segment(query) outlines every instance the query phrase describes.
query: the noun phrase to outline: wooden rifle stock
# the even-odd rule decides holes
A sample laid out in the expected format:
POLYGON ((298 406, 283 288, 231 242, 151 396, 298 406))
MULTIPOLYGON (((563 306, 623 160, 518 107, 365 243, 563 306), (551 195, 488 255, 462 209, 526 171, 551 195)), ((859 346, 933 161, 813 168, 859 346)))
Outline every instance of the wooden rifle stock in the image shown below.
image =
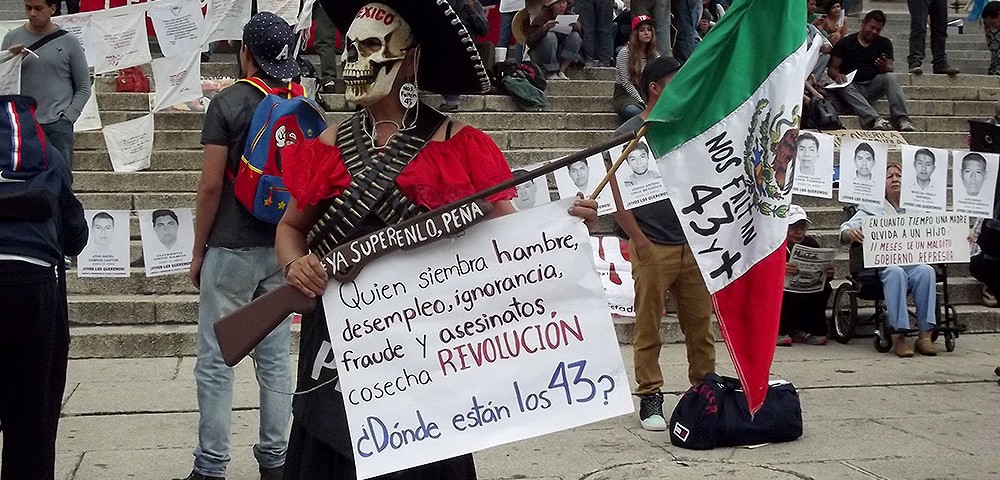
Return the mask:
MULTIPOLYGON (((310 299, 295 288, 287 284, 257 298, 218 321, 214 326, 218 343, 226 365, 231 367, 237 364, 289 315, 293 313, 308 313, 314 310, 319 299, 310 299)), ((549 163, 527 173, 472 195, 385 229, 400 229, 437 218, 444 212, 456 210, 473 203, 480 205, 481 215, 469 223, 452 230, 452 236, 478 222, 488 214, 492 206, 483 200, 487 197, 580 160, 613 147, 633 140, 637 135, 631 132, 549 163)), ((353 279, 368 261, 391 252, 391 249, 377 252, 341 271, 337 271, 328 260, 335 258, 338 252, 346 251, 350 244, 344 244, 335 249, 321 260, 330 278, 344 283, 353 279)), ((396 247, 407 249, 417 245, 396 247)), ((377 232, 367 236, 377 236, 377 232)))
POLYGON ((222 355, 227 366, 233 367, 246 356, 292 313, 308 313, 315 309, 318 299, 307 297, 296 288, 286 284, 259 297, 224 317, 214 326, 222 355))

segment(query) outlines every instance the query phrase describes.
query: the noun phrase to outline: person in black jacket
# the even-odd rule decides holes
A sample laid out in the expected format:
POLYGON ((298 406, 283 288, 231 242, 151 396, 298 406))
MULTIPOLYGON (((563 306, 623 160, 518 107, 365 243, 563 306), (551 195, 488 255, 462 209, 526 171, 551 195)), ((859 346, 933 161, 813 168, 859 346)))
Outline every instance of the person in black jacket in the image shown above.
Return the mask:
POLYGON ((2 96, 0 102, 5 113, 0 118, 0 149, 0 290, 0 311, 4 312, 0 326, 0 427, 3 437, 3 449, 0 461, 0 478, 49 480, 54 477, 56 432, 66 378, 69 339, 64 257, 78 255, 87 243, 88 231, 82 206, 72 192, 69 168, 58 150, 45 141, 34 115, 36 100, 25 96, 2 96))

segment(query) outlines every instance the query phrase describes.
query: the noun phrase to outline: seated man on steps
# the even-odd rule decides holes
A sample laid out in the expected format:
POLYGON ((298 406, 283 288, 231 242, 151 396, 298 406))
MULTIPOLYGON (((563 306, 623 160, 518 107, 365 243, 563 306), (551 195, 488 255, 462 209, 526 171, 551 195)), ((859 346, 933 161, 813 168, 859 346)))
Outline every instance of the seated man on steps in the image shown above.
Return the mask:
POLYGON ((860 31, 845 37, 835 45, 832 51, 828 72, 831 79, 838 83, 844 83, 847 73, 858 71, 852 82, 844 88, 836 89, 837 94, 859 116, 863 127, 878 130, 891 130, 894 124, 899 131, 910 132, 916 130, 910 120, 907 110, 906 99, 899 84, 893 74, 893 48, 890 40, 879 35, 886 22, 886 17, 881 10, 873 10, 864 17, 860 31), (871 104, 883 95, 887 98, 890 108, 892 123, 881 117, 871 104))

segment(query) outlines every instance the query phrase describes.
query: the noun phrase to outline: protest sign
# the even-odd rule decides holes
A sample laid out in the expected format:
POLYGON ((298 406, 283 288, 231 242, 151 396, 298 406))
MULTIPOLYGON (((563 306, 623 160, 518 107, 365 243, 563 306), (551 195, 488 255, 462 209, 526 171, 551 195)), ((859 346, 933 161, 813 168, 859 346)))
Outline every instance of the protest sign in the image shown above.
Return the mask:
POLYGON ((155 100, 153 107, 154 112, 179 104, 202 99, 201 68, 200 53, 196 48, 183 55, 155 59, 152 63, 152 70, 154 82, 156 87, 155 100))
POLYGON ((83 108, 80 116, 74 124, 74 132, 102 129, 102 123, 96 97, 96 84, 92 83, 89 97, 83 108))
MULTIPOLYGON (((645 139, 638 141, 635 148, 628 155, 625 162, 617 170, 615 174, 624 210, 628 210, 658 201, 666 198, 666 190, 661 180, 661 175, 656 164, 652 159, 645 139)), ((611 160, 617 160, 623 149, 619 147, 611 150, 611 160)))
POLYGON ((632 412, 629 386, 605 296, 592 261, 588 233, 580 219, 565 214, 572 201, 567 199, 502 217, 471 227, 463 236, 434 243, 414 251, 392 253, 369 264, 354 281, 342 284, 331 281, 323 298, 332 347, 347 414, 358 477, 367 478, 632 412))
POLYGON ((829 132, 834 138, 834 145, 837 150, 841 149, 841 142, 845 139, 851 139, 868 142, 876 142, 886 144, 888 150, 897 151, 901 145, 909 144, 900 132, 892 131, 861 130, 838 130, 829 132))
POLYGON ((885 195, 885 174, 887 163, 887 148, 886 144, 844 138, 841 143, 840 160, 839 201, 847 203, 875 205, 881 205, 885 195))
POLYGON ((199 51, 201 46, 200 37, 201 29, 204 18, 198 2, 183 2, 179 3, 170 3, 153 7, 147 13, 153 25, 159 47, 166 58, 199 51))
POLYGON ((622 316, 635 317, 634 305, 635 295, 631 269, 631 264, 627 258, 628 252, 628 241, 614 236, 592 236, 590 239, 598 275, 601 280, 612 313, 622 316))
POLYGON ((130 273, 130 265, 129 210, 84 210, 85 217, 88 221, 89 235, 87 245, 78 257, 77 275, 82 278, 91 277, 128 277, 130 273))
MULTIPOLYGON (((610 161, 612 155, 616 160, 624 148, 616 146, 614 149, 593 155, 585 160, 575 162, 564 169, 560 168, 553 173, 558 192, 558 198, 563 199, 576 197, 578 193, 582 193, 585 198, 589 198, 606 174, 606 160, 610 161)), ((616 209, 613 194, 610 188, 606 187, 601 192, 596 199, 598 203, 598 214, 602 215, 614 213, 616 209)))
POLYGON ((6 60, 0 63, 0 95, 19 95, 21 82, 21 67, 23 59, 23 55, 13 55, 6 60))
POLYGON ((947 188, 947 173, 949 162, 949 154, 948 150, 907 145, 901 145, 901 197, 900 204, 903 208, 920 210, 928 212, 942 212, 946 210, 947 188))
MULTIPOLYGON (((540 175, 515 187, 516 197, 511 200, 512 207, 519 211, 537 206, 546 204, 551 202, 548 185, 547 175, 540 175)), ((543 164, 536 164, 527 166, 522 169, 518 169, 513 172, 514 176, 523 175, 538 168, 543 164)))
POLYGON ((244 0, 208 0, 206 15, 202 27, 201 43, 203 51, 206 51, 211 42, 219 40, 235 40, 242 39, 243 27, 250 20, 251 2, 244 0))
POLYGON ((995 195, 995 188, 1000 168, 1000 156, 992 153, 974 152, 963 150, 957 150, 952 153, 954 159, 952 184, 953 188, 953 210, 958 213, 962 213, 983 218, 993 218, 995 195))
POLYGON ((812 293, 822 291, 827 281, 826 269, 832 263, 836 253, 834 249, 809 247, 801 244, 795 244, 792 248, 787 264, 797 266, 797 274, 785 276, 784 291, 798 293, 812 293))
POLYGON ((865 236, 863 244, 865 268, 901 265, 948 263, 964 263, 970 260, 970 246, 967 238, 969 234, 969 216, 960 214, 929 214, 927 215, 906 215, 871 217, 864 218, 863 229, 865 236))
POLYGON ((114 171, 119 172, 133 172, 149 168, 154 136, 154 125, 153 114, 148 114, 141 117, 116 124, 110 125, 103 128, 103 134, 114 171))
POLYGON ((109 72, 151 62, 151 57, 147 35, 145 28, 145 15, 141 13, 128 13, 123 15, 105 16, 94 16, 92 20, 92 26, 94 41, 89 44, 89 51, 93 53, 95 74, 109 72))
POLYGON ((138 215, 146 277, 151 277, 184 272, 189 270, 192 259, 193 228, 192 213, 191 208, 177 209, 138 210, 138 215))
POLYGON ((51 21, 74 36, 79 41, 87 59, 88 66, 92 67, 96 65, 96 60, 91 45, 93 41, 94 33, 92 26, 93 14, 75 14, 73 15, 63 15, 52 17, 51 21))
POLYGON ((823 198, 832 198, 833 167, 835 150, 833 137, 825 134, 804 131, 799 133, 796 143, 796 157, 793 170, 793 183, 792 194, 797 195, 802 195, 823 198))
POLYGON ((258 0, 258 11, 265 11, 273 13, 287 22, 291 26, 297 25, 299 13, 300 0, 258 0))

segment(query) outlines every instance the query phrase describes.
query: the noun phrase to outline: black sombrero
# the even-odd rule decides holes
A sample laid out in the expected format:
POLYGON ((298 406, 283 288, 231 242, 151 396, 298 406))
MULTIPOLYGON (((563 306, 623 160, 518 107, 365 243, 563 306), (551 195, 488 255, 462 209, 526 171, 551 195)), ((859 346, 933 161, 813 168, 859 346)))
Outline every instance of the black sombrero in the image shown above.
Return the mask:
POLYGON ((419 89, 438 93, 454 94, 467 93, 486 93, 490 88, 490 80, 482 60, 475 47, 475 42, 447 0, 319 0, 323 9, 329 16, 340 32, 345 33, 361 8, 369 3, 381 3, 398 12, 408 24, 421 45, 418 73, 419 89))

